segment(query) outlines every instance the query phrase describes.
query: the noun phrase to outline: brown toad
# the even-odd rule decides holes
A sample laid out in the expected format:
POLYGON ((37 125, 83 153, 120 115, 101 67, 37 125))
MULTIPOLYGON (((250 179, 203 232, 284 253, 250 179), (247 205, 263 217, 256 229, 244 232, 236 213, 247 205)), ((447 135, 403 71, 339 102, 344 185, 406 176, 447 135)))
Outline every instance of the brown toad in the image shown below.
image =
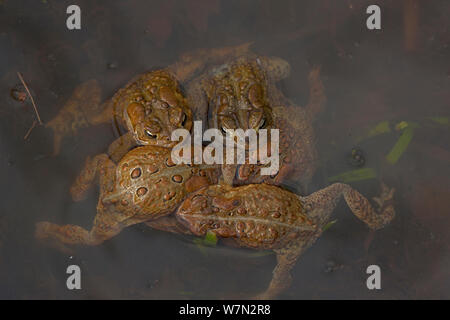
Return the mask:
POLYGON ((304 108, 296 107, 276 88, 276 83, 289 75, 290 65, 285 60, 275 57, 267 57, 249 53, 212 68, 188 84, 187 95, 197 117, 203 120, 207 119, 210 128, 220 129, 225 135, 228 129, 253 129, 257 132, 261 129, 279 129, 280 137, 280 170, 278 174, 273 176, 264 176, 260 175, 261 165, 248 164, 240 166, 224 165, 224 181, 228 184, 243 184, 264 182, 278 184, 288 176, 301 180, 303 186, 307 185, 315 170, 317 163, 317 154, 314 144, 314 135, 312 124, 316 114, 323 109, 326 100, 323 85, 320 79, 319 67, 313 68, 309 74, 310 92, 310 99, 308 105, 304 108))
POLYGON ((58 225, 48 222, 39 222, 36 226, 36 238, 49 241, 63 249, 66 244, 74 244, 97 245, 116 235, 125 227, 150 220, 154 220, 162 216, 167 215, 175 210, 188 193, 192 192, 206 185, 217 183, 217 177, 219 173, 216 166, 194 166, 182 164, 176 166, 172 161, 170 149, 159 146, 140 146, 127 153, 117 165, 105 154, 102 154, 87 160, 84 170, 79 176, 71 189, 72 197, 76 200, 81 200, 97 175, 99 177, 100 193, 97 209, 97 213, 91 230, 87 230, 79 226, 73 225, 58 225))
MULTIPOLYGON (((318 158, 315 142, 315 137, 313 128, 313 124, 315 117, 324 107, 326 100, 324 89, 320 76, 320 68, 314 67, 310 72, 308 77, 310 88, 309 103, 304 107, 300 107, 295 105, 288 99, 274 86, 269 87, 269 100, 272 107, 272 124, 268 128, 279 130, 279 145, 280 169, 275 175, 261 175, 260 172, 263 165, 259 164, 248 164, 239 166, 236 175, 235 184, 239 185, 251 183, 260 183, 262 182, 279 185, 283 180, 290 179, 298 182, 305 191, 317 167, 318 158)), ((270 151, 270 138, 268 148, 270 151)))
POLYGON ((209 232, 214 233, 219 238, 225 238, 240 246, 257 249, 269 249, 275 251, 277 258, 277 264, 274 270, 272 279, 267 289, 256 298, 263 299, 272 299, 290 285, 291 279, 290 272, 299 256, 317 240, 330 220, 331 214, 337 204, 339 199, 343 196, 347 204, 355 215, 372 229, 377 229, 381 228, 391 221, 395 215, 392 201, 394 190, 382 185, 382 192, 380 198, 375 198, 380 210, 375 210, 366 198, 346 184, 336 183, 305 197, 294 194, 279 187, 262 183, 235 187, 224 185, 216 185, 205 187, 192 194, 181 204, 176 213, 177 220, 196 236, 204 236, 209 232))
POLYGON ((55 153, 59 152, 61 140, 70 128, 75 130, 88 124, 95 125, 112 121, 114 119, 121 126, 127 128, 128 132, 113 143, 109 149, 116 161, 134 145, 156 145, 169 147, 174 144, 170 139, 170 134, 174 129, 183 128, 190 130, 192 123, 192 115, 185 98, 182 94, 177 81, 167 70, 157 70, 139 75, 130 81, 125 87, 121 89, 110 99, 100 107, 100 111, 95 106, 95 102, 99 102, 100 90, 96 81, 92 80, 78 87, 69 101, 55 118, 46 125, 55 130, 55 140, 54 145, 55 153))

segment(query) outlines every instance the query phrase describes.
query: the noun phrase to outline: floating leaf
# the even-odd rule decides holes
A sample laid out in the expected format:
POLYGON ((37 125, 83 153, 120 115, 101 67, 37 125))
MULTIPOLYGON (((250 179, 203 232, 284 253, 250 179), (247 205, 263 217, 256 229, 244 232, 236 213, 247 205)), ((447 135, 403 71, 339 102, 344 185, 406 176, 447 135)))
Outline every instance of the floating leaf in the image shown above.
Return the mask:
POLYGON ((372 137, 380 134, 387 133, 391 131, 388 121, 383 121, 378 124, 372 129, 368 132, 368 137, 372 137))
POLYGON ((404 129, 408 127, 411 128, 417 128, 420 126, 417 123, 413 122, 402 121, 397 124, 396 123, 395 129, 399 131, 404 129))
POLYGON ((334 220, 329 222, 322 228, 322 232, 326 231, 327 230, 333 225, 337 222, 337 219, 334 220))
POLYGON ((202 253, 206 255, 205 246, 211 247, 216 246, 216 245, 218 241, 216 234, 210 231, 209 230, 204 238, 197 238, 193 239, 193 243, 202 251, 202 253))
POLYGON ((210 246, 214 246, 216 245, 218 240, 216 234, 210 231, 208 231, 203 241, 204 241, 205 244, 210 246))
POLYGON ((406 121, 403 121, 399 122, 396 126, 396 130, 401 130, 407 127, 408 127, 408 123, 406 121))
POLYGON ((361 137, 360 137, 356 140, 360 141, 364 139, 373 137, 384 133, 388 133, 391 132, 390 126, 388 121, 383 121, 379 123, 374 127, 369 130, 365 136, 361 137))
POLYGON ((329 182, 338 182, 336 181, 345 182, 359 181, 361 180, 372 179, 376 177, 376 173, 374 169, 372 168, 360 168, 362 169, 357 169, 345 172, 328 178, 329 182))
POLYGON ((413 126, 408 126, 406 127, 394 146, 386 157, 386 159, 389 163, 394 164, 396 163, 401 156, 406 150, 413 136, 413 130, 414 132, 413 126))

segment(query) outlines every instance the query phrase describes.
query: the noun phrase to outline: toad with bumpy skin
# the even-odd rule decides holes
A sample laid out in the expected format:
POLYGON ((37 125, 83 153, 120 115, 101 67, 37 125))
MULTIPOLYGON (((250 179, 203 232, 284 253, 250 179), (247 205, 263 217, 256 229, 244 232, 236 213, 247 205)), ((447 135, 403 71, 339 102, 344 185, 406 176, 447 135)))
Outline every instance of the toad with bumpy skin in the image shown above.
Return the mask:
POLYGON ((273 277, 266 291, 256 297, 262 299, 272 299, 288 287, 291 281, 290 271, 298 258, 307 248, 311 246, 322 233, 339 199, 343 196, 347 204, 355 215, 372 229, 380 229, 391 221, 395 215, 394 207, 392 202, 394 190, 382 185, 382 192, 380 198, 374 198, 379 206, 379 210, 375 210, 366 198, 346 184, 336 183, 305 197, 299 196, 273 185, 263 184, 253 184, 237 187, 222 185, 208 186, 188 196, 178 209, 175 216, 189 231, 198 236, 205 236, 207 232, 212 232, 220 238, 227 238, 233 240, 234 244, 249 248, 274 250, 277 256, 277 265, 273 272, 273 277))
MULTIPOLYGON (((253 183, 266 183, 278 185, 287 179, 298 182, 305 191, 317 167, 317 161, 318 157, 315 145, 315 136, 313 128, 313 123, 316 115, 322 111, 326 102, 324 87, 320 78, 320 68, 314 67, 310 72, 308 78, 310 89, 308 104, 304 107, 297 106, 288 99, 273 85, 268 85, 268 93, 267 97, 272 108, 272 124, 266 128, 279 129, 279 158, 280 164, 279 171, 273 175, 261 175, 260 172, 263 165, 259 164, 246 164, 238 167, 234 184, 239 185, 253 183)), ((268 150, 270 150, 270 137, 269 140, 268 150)))
POLYGON ((115 118, 125 122, 129 132, 114 142, 109 149, 109 153, 112 159, 117 161, 132 147, 136 145, 151 145, 167 147, 173 147, 175 143, 171 139, 171 134, 173 130, 180 128, 190 130, 192 126, 192 114, 186 100, 181 92, 177 82, 170 73, 164 70, 157 70, 140 76, 115 94, 105 111, 98 118, 108 119, 112 111, 115 118))
POLYGON ((164 69, 147 72, 132 79, 110 99, 100 105, 101 91, 97 80, 90 80, 78 86, 68 101, 56 116, 46 126, 52 128, 54 132, 54 155, 59 153, 64 136, 77 133, 79 129, 91 125, 97 125, 115 120, 119 124, 127 129, 127 133, 114 142, 108 150, 116 162, 131 148, 138 145, 154 145, 171 147, 175 144, 170 139, 171 132, 179 127, 190 130, 192 123, 192 116, 191 111, 179 87, 179 82, 186 81, 199 72, 208 64, 221 62, 232 57, 241 55, 249 50, 250 42, 238 46, 215 49, 201 49, 185 54, 175 63, 164 69))
POLYGON ((310 90, 310 100, 305 109, 295 106, 276 88, 275 84, 290 74, 290 64, 281 58, 260 56, 249 53, 238 58, 211 69, 188 84, 188 100, 193 108, 197 118, 208 119, 209 127, 218 129, 225 133, 227 129, 253 129, 257 132, 261 129, 280 129, 280 168, 279 173, 273 176, 264 176, 260 175, 261 165, 248 164, 237 167, 233 165, 223 165, 224 181, 228 184, 244 184, 264 182, 278 184, 288 176, 299 179, 305 187, 314 173, 317 163, 317 154, 314 144, 314 135, 312 124, 315 115, 322 110, 326 100, 322 83, 319 74, 319 68, 315 67, 311 71, 309 76, 310 90))
POLYGON ((253 129, 257 131, 270 126, 272 122, 272 107, 267 96, 268 86, 288 76, 290 71, 290 65, 281 58, 247 55, 215 67, 195 81, 189 89, 189 93, 193 94, 195 90, 203 90, 205 94, 203 101, 199 100, 205 105, 201 108, 208 111, 208 120, 210 127, 220 129, 224 134, 229 129, 253 129), (200 89, 194 85, 200 85, 200 89))
POLYGON ((157 70, 137 76, 132 80, 101 107, 101 112, 96 112, 98 108, 92 105, 86 105, 82 99, 99 101, 100 90, 96 81, 92 80, 78 87, 73 96, 56 117, 46 125, 55 130, 54 147, 55 153, 59 152, 61 140, 66 133, 69 127, 76 129, 88 124, 94 125, 108 122, 114 119, 122 126, 127 128, 128 132, 113 143, 110 148, 111 155, 117 160, 130 148, 136 145, 156 145, 169 147, 173 146, 170 136, 171 132, 178 128, 184 128, 190 131, 192 124, 192 114, 175 78, 165 70, 157 70))
POLYGON ((216 166, 201 166, 175 165, 172 161, 169 148, 157 146, 140 146, 127 153, 116 166, 106 154, 102 154, 87 160, 83 171, 70 190, 74 200, 81 200, 96 176, 99 176, 100 194, 93 226, 90 231, 75 225, 58 225, 48 222, 39 222, 36 226, 36 238, 48 241, 64 250, 67 244, 97 245, 116 235, 124 228, 131 225, 155 219, 172 213, 178 206, 188 193, 193 192, 204 186, 217 183, 219 172, 216 166))

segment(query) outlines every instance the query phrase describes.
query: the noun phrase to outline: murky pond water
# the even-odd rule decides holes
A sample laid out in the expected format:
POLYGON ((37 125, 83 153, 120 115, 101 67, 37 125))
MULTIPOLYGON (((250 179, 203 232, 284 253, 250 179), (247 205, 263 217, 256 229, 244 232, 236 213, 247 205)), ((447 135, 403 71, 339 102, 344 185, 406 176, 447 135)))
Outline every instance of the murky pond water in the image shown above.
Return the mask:
MULTIPOLYGON (((395 189, 396 218, 388 227, 374 233, 353 216, 343 201, 334 211, 336 221, 298 261, 292 272, 293 284, 279 297, 285 299, 361 298, 376 299, 450 298, 449 172, 450 37, 449 2, 444 0, 377 1, 382 11, 381 30, 367 30, 365 10, 373 1, 332 0, 306 1, 222 1, 218 0, 166 1, 77 1, 82 11, 81 30, 69 31, 66 27, 66 8, 72 1, 32 1, 2 0, 0 4, 0 133, 1 204, 0 209, 0 298, 75 298, 200 299, 249 297, 264 289, 270 280, 275 261, 275 255, 217 245, 213 248, 197 246, 191 237, 161 232, 139 225, 128 228, 99 247, 78 247, 72 256, 47 247, 34 239, 35 222, 44 220, 62 224, 73 223, 90 229, 99 192, 93 190, 85 201, 73 203, 68 190, 87 157, 103 152, 117 135, 113 124, 85 128, 64 140, 60 154, 53 157, 53 132, 38 124, 29 133, 36 116, 31 103, 24 93, 17 72, 22 74, 35 100, 41 118, 45 124, 63 107, 78 84, 96 78, 102 89, 102 98, 106 99, 136 74, 173 63, 182 54, 198 48, 215 48, 253 41, 255 53, 282 57, 291 64, 292 73, 278 87, 296 104, 305 106, 309 93, 307 75, 312 66, 320 65, 328 101, 325 110, 315 124, 320 165, 308 189, 312 192, 330 184, 334 180, 346 181, 369 198, 379 194, 381 180, 395 189), (69 291, 66 287, 66 267, 73 263, 82 268, 82 291, 69 291), (366 268, 373 264, 380 266, 382 273, 382 290, 368 290, 366 268), (352 178, 341 174, 358 169, 361 175, 352 178)), ((289 189, 299 190, 297 185, 289 185, 289 189)))

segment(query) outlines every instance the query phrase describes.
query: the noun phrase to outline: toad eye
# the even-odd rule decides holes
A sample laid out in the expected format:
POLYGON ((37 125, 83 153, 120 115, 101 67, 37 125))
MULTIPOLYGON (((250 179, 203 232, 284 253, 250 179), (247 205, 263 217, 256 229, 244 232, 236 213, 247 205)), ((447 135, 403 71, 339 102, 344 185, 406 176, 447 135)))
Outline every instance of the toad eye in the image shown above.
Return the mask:
POLYGON ((187 117, 185 113, 183 113, 182 117, 182 121, 181 125, 184 127, 187 121, 187 117))
POLYGON ((145 129, 145 131, 144 131, 147 136, 153 139, 157 138, 156 137, 156 135, 152 133, 149 129, 145 129))
POLYGON ((258 126, 258 129, 263 129, 266 125, 266 119, 264 118, 262 118, 258 126))

